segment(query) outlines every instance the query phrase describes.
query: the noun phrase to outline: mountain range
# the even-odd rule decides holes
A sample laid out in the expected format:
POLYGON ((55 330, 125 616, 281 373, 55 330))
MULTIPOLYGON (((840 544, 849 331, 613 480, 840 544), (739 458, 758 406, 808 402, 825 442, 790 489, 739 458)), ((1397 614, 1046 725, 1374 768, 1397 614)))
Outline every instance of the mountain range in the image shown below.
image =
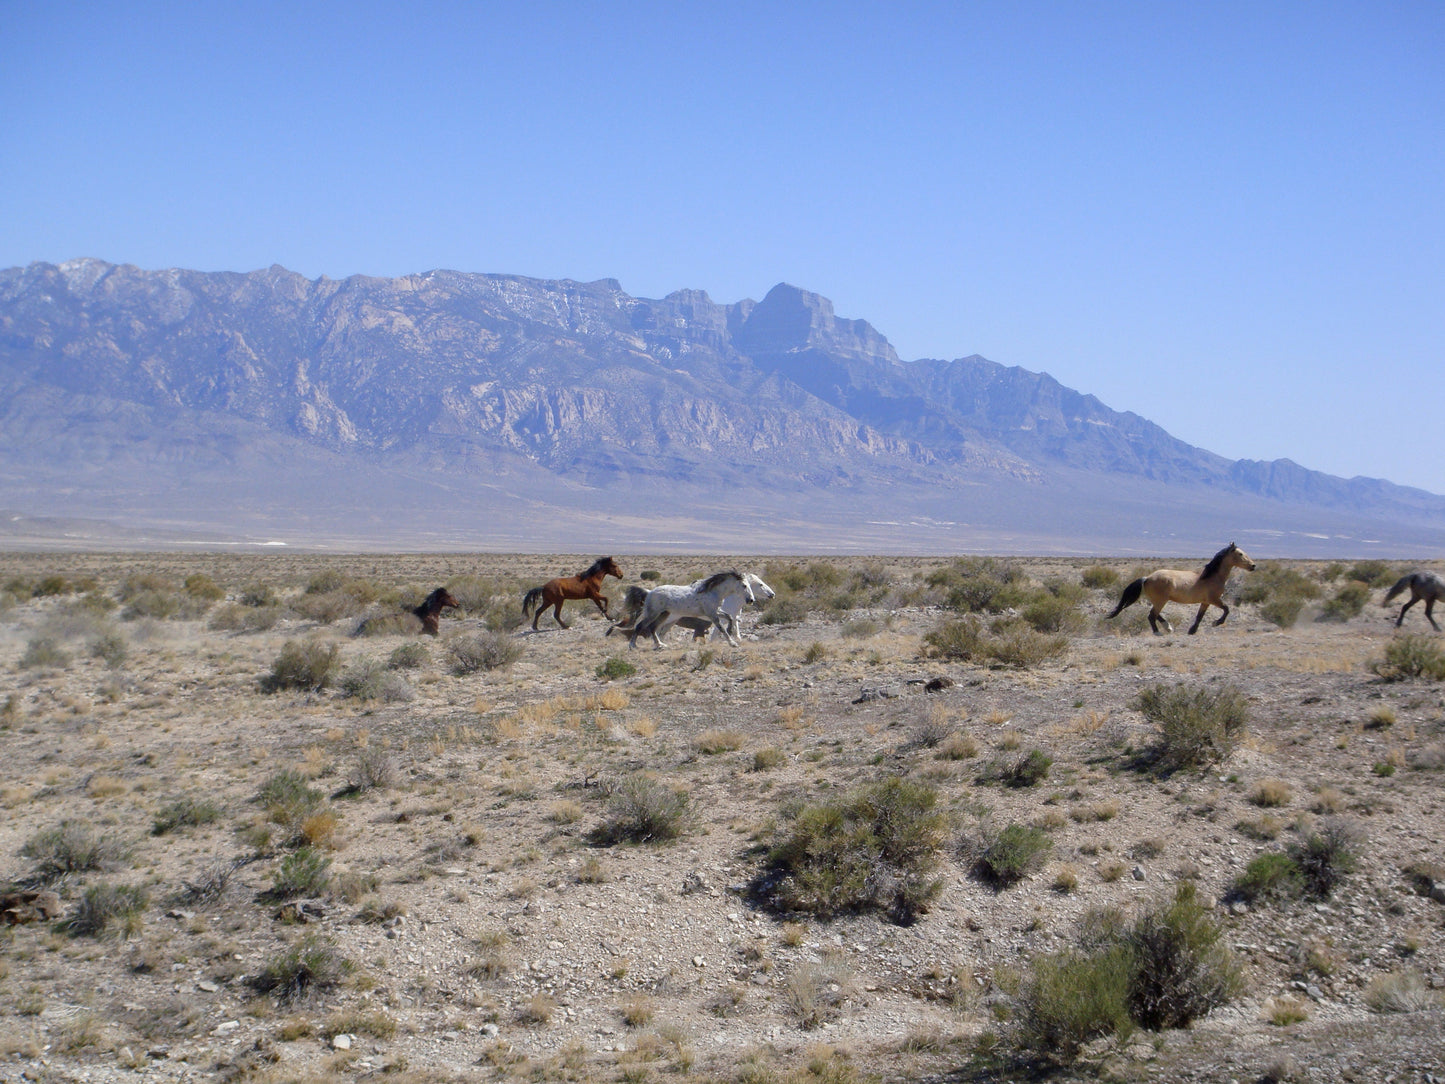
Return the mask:
POLYGON ((586 283, 443 271, 392 278, 308 279, 278 266, 245 274, 155 270, 82 259, 0 271, 0 509, 0 543, 126 544, 279 542, 295 546, 641 552, 675 548, 740 552, 1091 552, 1207 555, 1231 539, 1260 551, 1304 556, 1438 554, 1445 546, 1445 497, 1375 479, 1331 477, 1288 461, 1233 461, 1175 439, 1157 425, 1037 373, 979 358, 901 361, 887 339, 865 321, 839 318, 826 298, 780 283, 761 300, 719 305, 701 290, 680 290, 659 300, 630 297, 614 279, 586 283))

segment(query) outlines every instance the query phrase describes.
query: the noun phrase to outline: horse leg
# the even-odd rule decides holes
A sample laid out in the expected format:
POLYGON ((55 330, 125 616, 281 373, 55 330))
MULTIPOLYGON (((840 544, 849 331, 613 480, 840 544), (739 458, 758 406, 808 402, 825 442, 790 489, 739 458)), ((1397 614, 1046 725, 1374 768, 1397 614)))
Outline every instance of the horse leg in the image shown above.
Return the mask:
POLYGON ((570 627, 561 619, 562 608, 565 599, 559 598, 554 607, 554 618, 559 626, 565 629, 570 627))
POLYGON ((1200 624, 1210 604, 1208 600, 1200 605, 1195 618, 1188 631, 1188 635, 1194 635, 1197 631, 1200 624))
POLYGON ((1230 612, 1230 609, 1226 603, 1222 600, 1216 604, 1224 610, 1223 614, 1218 620, 1212 623, 1217 627, 1224 624, 1230 612))
POLYGON ((1151 606, 1149 617, 1151 629, 1155 635, 1162 635, 1159 628, 1161 623, 1168 632, 1173 633, 1172 625, 1164 615, 1161 608, 1151 606))
POLYGON ((714 615, 713 620, 714 625, 725 637, 731 646, 740 647, 740 640, 735 638, 723 622, 724 613, 720 611, 714 615))
POLYGON ((1437 632, 1441 631, 1439 626, 1433 617, 1433 607, 1436 599, 1432 597, 1426 600, 1425 612, 1427 619, 1437 632))
MULTIPOLYGON (((1397 628, 1401 626, 1405 615, 1409 608, 1417 602, 1419 598, 1412 598, 1410 601, 1403 605, 1398 616, 1396 623, 1397 628)), ((1427 617, 1430 603, 1427 601, 1427 617)))
POLYGON ((598 593, 590 596, 602 614, 605 619, 611 620, 608 611, 608 600, 605 595, 598 593))

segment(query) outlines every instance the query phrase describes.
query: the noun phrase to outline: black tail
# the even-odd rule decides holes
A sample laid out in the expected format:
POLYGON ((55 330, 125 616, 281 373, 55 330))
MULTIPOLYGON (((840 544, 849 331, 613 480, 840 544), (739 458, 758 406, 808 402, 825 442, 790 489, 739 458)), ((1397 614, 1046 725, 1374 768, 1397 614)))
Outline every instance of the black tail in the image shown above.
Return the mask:
POLYGON ((1414 576, 1414 572, 1404 576, 1395 583, 1387 593, 1382 602, 1382 606, 1386 606, 1401 593, 1411 586, 1411 582, 1414 576))
POLYGON ((1145 581, 1145 577, 1140 577, 1126 587, 1119 603, 1108 618, 1114 618, 1126 608, 1139 600, 1145 581))
POLYGON ((532 616, 532 608, 540 603, 543 593, 543 587, 536 587, 526 592, 522 602, 522 610, 524 618, 532 616))

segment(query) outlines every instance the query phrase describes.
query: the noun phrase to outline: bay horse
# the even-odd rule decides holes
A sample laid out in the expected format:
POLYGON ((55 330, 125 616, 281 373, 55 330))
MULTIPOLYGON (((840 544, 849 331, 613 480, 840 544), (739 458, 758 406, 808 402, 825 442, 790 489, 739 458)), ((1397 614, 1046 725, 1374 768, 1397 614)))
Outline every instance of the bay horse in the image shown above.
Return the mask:
POLYGON ((555 578, 525 593, 522 604, 523 617, 531 616, 534 606, 536 611, 532 624, 533 631, 537 631, 541 614, 549 607, 553 607, 556 623, 563 628, 569 627, 561 618, 563 601, 590 598, 597 606, 604 617, 608 617, 608 599, 601 591, 601 585, 607 575, 622 579, 623 573, 611 556, 598 558, 583 572, 575 576, 555 578))
POLYGON ((1402 606, 1395 627, 1400 627, 1406 613, 1414 604, 1422 599, 1426 601, 1425 612, 1427 619, 1436 631, 1441 631, 1433 616, 1433 605, 1438 600, 1445 600, 1445 579, 1435 572, 1427 570, 1418 570, 1401 578, 1390 589, 1382 602, 1382 606, 1389 606, 1391 602, 1407 588, 1411 591, 1411 600, 1402 606))
POLYGON ((724 608, 726 602, 736 596, 748 602, 755 601, 753 589, 741 573, 731 570, 713 574, 688 586, 664 585, 653 588, 647 595, 640 614, 629 636, 629 645, 634 647, 639 634, 651 636, 657 650, 662 648, 661 634, 685 617, 705 617, 736 647, 742 645, 735 634, 737 623, 733 613, 724 608))
POLYGON ((1224 601, 1223 592, 1230 574, 1235 567, 1253 571, 1257 565, 1232 542, 1213 556, 1200 573, 1168 569, 1161 569, 1135 580, 1126 587, 1119 603, 1108 618, 1113 618, 1144 595, 1150 602, 1149 622, 1155 635, 1160 635, 1159 622, 1172 633, 1173 627, 1161 613, 1166 602, 1199 603, 1199 609, 1188 633, 1195 634, 1209 606, 1213 605, 1223 609, 1223 614, 1213 625, 1223 625, 1231 609, 1224 601))
POLYGON ((460 604, 450 594, 445 587, 438 587, 418 606, 410 611, 421 620, 423 634, 435 636, 439 635, 439 622, 441 611, 446 608, 460 608, 460 604))

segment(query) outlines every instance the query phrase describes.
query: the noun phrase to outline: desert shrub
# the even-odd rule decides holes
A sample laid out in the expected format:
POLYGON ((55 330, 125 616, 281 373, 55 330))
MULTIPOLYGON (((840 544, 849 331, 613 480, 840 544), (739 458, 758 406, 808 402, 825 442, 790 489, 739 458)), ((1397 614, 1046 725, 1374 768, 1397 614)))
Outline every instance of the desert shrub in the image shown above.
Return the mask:
POLYGON ((376 789, 387 789, 394 785, 396 780, 396 764, 389 751, 378 747, 368 746, 358 751, 350 773, 348 786, 351 792, 357 794, 376 789))
POLYGON ((410 686, 402 675, 378 660, 366 660, 355 663, 344 671, 338 683, 341 690, 346 696, 362 700, 381 700, 390 704, 412 700, 414 694, 410 686))
POLYGON ((771 849, 765 870, 755 882, 755 895, 780 911, 806 911, 824 919, 842 913, 875 910, 884 912, 895 922, 906 924, 928 909, 929 902, 941 890, 941 882, 931 877, 944 841, 948 820, 936 807, 937 793, 930 787, 895 777, 857 788, 834 800, 803 806, 792 813, 786 837, 771 849))
POLYGON ((1055 581, 1033 595, 1021 608, 1020 613, 1024 620, 1036 633, 1079 633, 1088 623, 1079 608, 1083 593, 1079 586, 1055 581))
POLYGON ((413 641, 398 646, 388 655, 387 666, 395 670, 416 669, 422 667, 430 660, 430 653, 425 644, 413 641))
POLYGON ((211 629, 219 631, 250 632, 265 631, 275 626, 284 613, 282 607, 274 605, 259 607, 251 607, 236 602, 215 608, 208 623, 211 629))
POLYGON ((1095 565, 1085 569, 1081 574, 1081 583, 1084 587, 1097 590, 1111 587, 1117 583, 1119 579, 1118 573, 1110 567, 1101 565, 1095 565))
POLYGON ((319 896, 327 889, 331 878, 329 870, 332 860, 309 846, 302 846, 282 857, 273 873, 272 897, 276 899, 287 899, 319 896))
POLYGON ((303 823, 325 800, 321 792, 311 787, 306 777, 299 772, 291 769, 283 769, 267 779, 258 792, 256 800, 264 809, 268 820, 287 829, 294 838, 300 836, 303 823))
POLYGON ((1040 828, 1011 822, 998 832, 985 826, 978 846, 974 869, 976 875, 1000 887, 1005 887, 1022 880, 1041 866, 1052 849, 1052 842, 1046 831, 1040 828))
POLYGON ((129 849, 115 840, 98 834, 90 825, 80 821, 66 820, 53 828, 44 830, 31 837, 22 847, 21 854, 34 860, 36 864, 35 879, 42 882, 52 881, 73 873, 112 869, 129 855, 129 849))
POLYGON ((1364 991, 1363 999, 1370 1010, 1377 1013, 1409 1013, 1435 1008, 1442 1004, 1441 994, 1431 988, 1419 972, 1412 969, 1406 969, 1374 977, 1364 991))
POLYGON ((1020 621, 999 621, 990 629, 977 617, 971 615, 959 620, 949 621, 924 635, 927 654, 931 657, 1022 669, 1027 669, 1066 652, 1069 642, 1066 636, 1041 634, 1020 621))
POLYGON ((90 652, 92 656, 101 660, 111 669, 118 669, 124 665, 128 655, 128 644, 126 638, 117 630, 112 628, 100 633, 90 644, 90 652))
POLYGON ((1080 1047, 1094 1039, 1114 1035, 1124 1039, 1135 1029, 1127 1001, 1134 963, 1126 945, 1117 944, 1089 953, 1071 951, 1034 959, 1021 999, 1016 1039, 1023 1048, 1048 1052, 1066 1062, 1076 1056, 1080 1047))
POLYGON ((525 647, 512 637, 500 632, 487 631, 453 638, 447 642, 447 648, 452 656, 452 672, 461 675, 508 668, 525 654, 525 647))
POLYGON ((964 557, 928 576, 928 585, 945 590, 947 607, 966 613, 996 613, 1021 606, 1029 597, 1026 575, 1017 567, 993 558, 964 557))
POLYGON ((315 936, 309 936, 267 962, 250 981, 257 992, 273 994, 284 1003, 299 1001, 313 991, 329 989, 341 983, 355 966, 342 957, 333 945, 315 936))
POLYGON ((1292 799, 1293 793, 1289 785, 1282 780, 1260 780, 1251 790, 1248 796, 1248 800, 1255 805, 1265 808, 1272 808, 1288 805, 1292 799))
POLYGON ((19 661, 19 666, 25 669, 63 669, 69 666, 72 658, 59 644, 54 637, 42 635, 30 639, 19 661))
POLYGON ((1356 868, 1358 861, 1359 833, 1351 823, 1337 819, 1329 819, 1313 830, 1306 832, 1301 840, 1289 848, 1290 855, 1300 870, 1305 894, 1315 899, 1327 899, 1342 879, 1356 868))
POLYGON ((1296 594, 1275 595, 1261 604, 1259 613, 1263 618, 1281 629, 1291 628, 1296 624, 1305 603, 1304 597, 1296 594))
POLYGON ((329 684, 340 664, 340 650, 337 644, 326 644, 316 640, 302 641, 287 640, 273 663, 272 672, 261 679, 262 690, 269 693, 287 689, 299 689, 309 691, 319 691, 329 684))
POLYGON ((786 593, 780 588, 774 599, 768 603, 759 621, 766 625, 792 624, 804 622, 811 610, 807 600, 791 593, 786 593))
POLYGON ((330 624, 340 619, 357 615, 364 609, 364 603, 353 592, 339 588, 334 590, 318 593, 307 592, 292 601, 289 606, 296 614, 321 624, 330 624))
POLYGON ((639 578, 645 581, 660 581, 662 577, 658 570, 648 569, 639 573, 639 578))
POLYGON ((30 593, 35 597, 51 597, 70 594, 74 591, 74 586, 61 574, 48 574, 36 582, 30 593))
POLYGON ((1438 681, 1445 680, 1445 655, 1436 639, 1423 634, 1407 634, 1394 637, 1385 647, 1383 660, 1374 660, 1370 665, 1372 671, 1388 681, 1408 680, 1421 678, 1438 681))
POLYGON ((1015 788, 1025 788, 1035 786, 1047 777, 1053 762, 1052 758, 1036 747, 1019 759, 1000 759, 992 762, 980 773, 979 783, 998 783, 1015 788))
POLYGON ((1370 588, 1366 583, 1351 581, 1343 585, 1324 603, 1318 620, 1322 621, 1345 622, 1358 615, 1363 609, 1369 599, 1370 588))
POLYGON ((769 771, 786 763, 787 755, 781 749, 774 747, 766 747, 755 752, 751 770, 755 772, 769 771))
POLYGON ((196 573, 187 577, 184 582, 184 589, 187 594, 195 598, 209 602, 219 601, 225 597, 226 591, 218 585, 211 576, 204 573, 196 573))
POLYGON ((591 841, 600 845, 610 845, 622 842, 644 843, 669 841, 681 835, 688 823, 689 798, 686 792, 675 790, 658 780, 647 775, 639 774, 630 777, 610 796, 604 822, 590 834, 591 841))
POLYGON ((1239 589, 1238 598, 1241 603, 1261 604, 1272 598, 1293 597, 1302 600, 1311 600, 1320 597, 1322 590, 1316 581, 1297 570, 1278 564, 1272 563, 1256 569, 1244 582, 1239 589))
POLYGON ((611 656, 596 667, 594 673, 600 679, 608 681, 631 676, 636 673, 636 667, 621 656, 611 656))
POLYGON ((840 633, 844 638, 865 639, 876 635, 885 628, 880 621, 865 616, 847 621, 840 627, 840 633))
POLYGON ((1244 871, 1236 880, 1233 887, 1236 894, 1251 902, 1266 900, 1279 900, 1297 898, 1303 891, 1304 880, 1298 865, 1289 855, 1277 852, 1267 852, 1257 856, 1248 863, 1244 871))
POLYGON ((114 885, 103 883, 90 886, 84 894, 74 915, 65 927, 72 936, 100 936, 108 930, 113 923, 120 923, 123 936, 130 936, 139 931, 140 918, 149 903, 148 892, 140 885, 114 885))
POLYGON ((158 836, 165 835, 182 828, 200 826, 213 823, 221 817, 221 808, 210 800, 185 797, 171 802, 160 811, 153 820, 151 834, 158 836))
POLYGON ((1020 996, 1015 1043, 1036 1059, 1040 1050, 1056 1060, 1070 1061, 1085 1043, 1110 1035, 1124 1040, 1137 1026, 1153 1030, 1184 1027, 1237 995, 1241 988, 1240 969, 1222 942, 1222 929, 1210 919, 1191 882, 1177 887, 1174 896, 1147 909, 1129 926, 1117 910, 1090 913, 1081 925, 1078 949, 1035 958, 1020 996))
POLYGON ((1379 560, 1362 560, 1355 563, 1345 572, 1349 579, 1360 582, 1371 588, 1377 588, 1391 585, 1396 578, 1396 572, 1389 563, 1379 560))
POLYGON ((325 569, 311 576, 304 590, 305 595, 319 595, 332 593, 341 589, 346 581, 346 577, 336 569, 325 569))
POLYGON ((746 735, 739 731, 731 730, 709 729, 698 735, 694 742, 695 747, 704 755, 716 755, 737 750, 741 747, 746 739, 746 735))
POLYGON ((1239 969, 1222 942, 1223 930, 1209 918, 1208 910, 1198 898, 1193 882, 1180 883, 1171 902, 1144 912, 1126 938, 1135 964, 1129 991, 1130 1011, 1136 1021, 1149 1030, 1184 1027, 1237 994, 1241 981, 1239 969))
POLYGON ((273 607, 278 605, 278 599, 274 589, 271 585, 263 582, 256 582, 247 585, 239 592, 238 600, 242 605, 250 607, 273 607))
POLYGON ((1160 738, 1146 759, 1157 770, 1164 773, 1207 766, 1228 756, 1247 732, 1249 717, 1247 699, 1236 686, 1224 685, 1215 690, 1204 687, 1179 684, 1174 686, 1154 685, 1142 690, 1135 703, 1136 708, 1160 728, 1160 738))

